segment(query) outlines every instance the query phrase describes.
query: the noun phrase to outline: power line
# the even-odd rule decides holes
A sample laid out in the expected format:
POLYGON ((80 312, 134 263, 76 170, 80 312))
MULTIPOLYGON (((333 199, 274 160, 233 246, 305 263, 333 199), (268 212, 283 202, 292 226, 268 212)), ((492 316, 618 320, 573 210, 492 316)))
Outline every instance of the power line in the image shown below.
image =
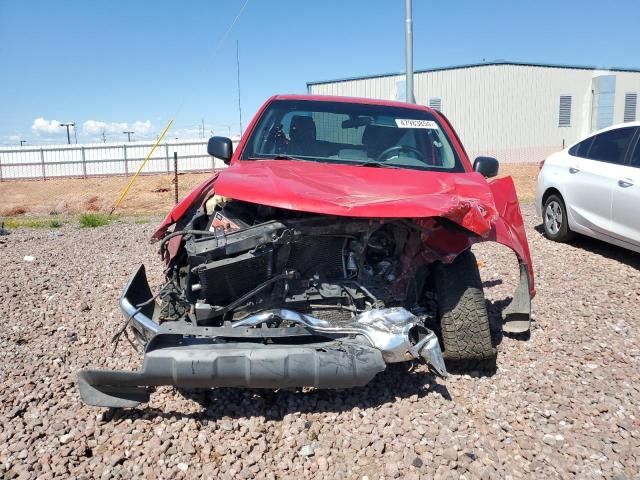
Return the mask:
POLYGON ((249 0, 245 0, 245 1, 240 10, 233 21, 229 27, 223 35, 215 47, 212 53, 212 57, 217 53, 223 42, 231 31, 240 18, 245 8, 249 2, 249 0))
MULTIPOLYGON (((220 49, 223 43, 231 32, 242 15, 246 7, 250 0, 245 0, 233 21, 232 22, 222 36, 215 45, 209 58, 209 62, 213 59, 220 49)), ((179 113, 184 105, 186 98, 184 93, 182 100, 179 106, 174 114, 172 118, 176 118, 179 113)))
MULTIPOLYGON (((211 60, 213 59, 220 49, 226 39, 240 19, 250 0, 245 0, 234 19, 215 45, 209 58, 211 60)), ((71 122, 67 123, 62 123, 59 125, 67 128, 68 145, 70 142, 70 134, 69 127, 74 127, 74 134, 76 137, 76 144, 77 142, 77 134, 75 130, 75 122, 71 122)), ((184 96, 180 104, 176 110, 172 118, 176 118, 182 109, 186 100, 186 96, 184 96)), ((242 117, 240 103, 240 96, 239 97, 238 102, 240 114, 240 130, 242 135, 242 117)), ((132 131, 130 132, 122 132, 128 135, 128 141, 131 141, 130 134, 136 133, 132 131)), ((240 95, 239 74, 239 63, 238 64, 238 93, 240 95)), ((237 54, 237 61, 239 62, 238 58, 238 51, 237 54)), ((104 134, 103 136, 103 141, 105 141, 104 134)), ((203 133, 204 131, 204 125, 203 127, 203 133)))

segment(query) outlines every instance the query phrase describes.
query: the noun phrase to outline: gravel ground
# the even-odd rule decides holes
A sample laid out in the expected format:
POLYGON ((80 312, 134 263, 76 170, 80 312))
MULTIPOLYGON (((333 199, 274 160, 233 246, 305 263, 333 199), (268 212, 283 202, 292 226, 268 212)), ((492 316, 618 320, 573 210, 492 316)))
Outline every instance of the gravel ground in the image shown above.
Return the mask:
MULTIPOLYGON (((82 367, 137 368, 140 358, 125 342, 114 355, 109 339, 123 322, 116 303, 119 291, 139 262, 148 264, 153 284, 160 281, 161 267, 148 241, 153 226, 123 221, 98 229, 63 228, 57 233, 23 229, 0 239, 1 276, 0 281, 0 379, 0 476, 7 478, 361 478, 565 478, 640 478, 640 350, 639 345, 640 255, 583 238, 568 246, 547 241, 534 227, 539 223, 529 205, 523 208, 537 274, 538 295, 534 302, 535 318, 530 339, 500 338, 498 370, 494 375, 473 374, 435 381, 421 366, 409 374, 398 366, 378 376, 368 387, 348 391, 268 392, 225 389, 181 394, 166 386, 153 395, 150 405, 135 410, 119 411, 85 407, 79 400, 73 374, 82 367)), ((504 247, 488 244, 475 247, 494 319, 498 319, 516 282, 517 269, 513 255, 504 247)))

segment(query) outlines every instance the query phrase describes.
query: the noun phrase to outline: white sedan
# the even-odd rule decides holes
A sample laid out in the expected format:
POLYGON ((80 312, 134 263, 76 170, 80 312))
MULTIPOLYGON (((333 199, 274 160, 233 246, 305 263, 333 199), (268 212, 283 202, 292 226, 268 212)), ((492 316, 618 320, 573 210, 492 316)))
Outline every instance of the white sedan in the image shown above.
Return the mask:
POLYGON ((640 122, 631 122, 610 127, 599 131, 559 152, 553 154, 545 160, 537 179, 536 198, 536 211, 543 221, 545 235, 553 241, 567 242, 578 232, 640 253, 640 122))

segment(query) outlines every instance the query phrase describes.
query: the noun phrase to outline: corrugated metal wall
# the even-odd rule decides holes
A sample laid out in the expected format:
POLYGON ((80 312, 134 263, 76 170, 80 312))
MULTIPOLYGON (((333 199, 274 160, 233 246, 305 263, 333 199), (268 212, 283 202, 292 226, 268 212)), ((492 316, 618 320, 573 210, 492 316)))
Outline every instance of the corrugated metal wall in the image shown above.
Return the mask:
MULTIPOLYGON (((470 156, 491 155, 502 161, 510 163, 538 162, 547 156, 590 132, 592 79, 598 75, 615 74, 617 79, 615 98, 614 123, 623 122, 624 94, 633 91, 640 91, 640 73, 628 72, 606 72, 584 69, 513 65, 488 65, 418 73, 414 77, 416 102, 427 106, 431 98, 441 98, 443 112, 453 124, 470 156), (561 95, 572 95, 571 126, 559 127, 559 100, 561 95)), ((309 85, 309 94, 352 96, 396 100, 396 83, 405 80, 403 75, 389 76, 309 85)))

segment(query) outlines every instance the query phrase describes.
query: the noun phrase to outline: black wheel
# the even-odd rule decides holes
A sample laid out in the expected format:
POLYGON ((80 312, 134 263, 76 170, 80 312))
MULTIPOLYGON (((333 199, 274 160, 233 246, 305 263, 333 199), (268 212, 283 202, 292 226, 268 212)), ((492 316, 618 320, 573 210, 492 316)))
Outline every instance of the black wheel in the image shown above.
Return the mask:
POLYGON ((553 241, 562 242, 570 241, 574 237, 574 233, 569 229, 567 211, 563 200, 558 194, 551 194, 546 200, 543 206, 543 226, 546 237, 553 241))
POLYGON ((496 351, 492 343, 490 323, 477 262, 472 252, 468 250, 459 255, 451 264, 436 263, 435 268, 435 287, 437 298, 444 359, 456 368, 473 370, 495 365, 496 351))

